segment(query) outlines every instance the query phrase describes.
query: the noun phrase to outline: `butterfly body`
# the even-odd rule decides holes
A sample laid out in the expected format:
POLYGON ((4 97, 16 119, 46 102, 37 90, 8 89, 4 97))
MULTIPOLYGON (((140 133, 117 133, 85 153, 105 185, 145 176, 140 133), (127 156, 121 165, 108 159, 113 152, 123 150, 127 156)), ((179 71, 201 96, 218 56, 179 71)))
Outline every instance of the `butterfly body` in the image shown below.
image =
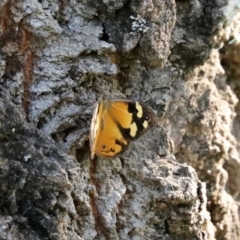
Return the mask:
POLYGON ((135 101, 131 100, 116 99, 110 100, 104 100, 98 102, 93 115, 90 130, 90 139, 91 157, 94 158, 95 154, 99 156, 106 157, 115 157, 127 150, 130 142, 136 140, 153 127, 157 125, 158 119, 155 113, 150 108, 145 105, 135 101))

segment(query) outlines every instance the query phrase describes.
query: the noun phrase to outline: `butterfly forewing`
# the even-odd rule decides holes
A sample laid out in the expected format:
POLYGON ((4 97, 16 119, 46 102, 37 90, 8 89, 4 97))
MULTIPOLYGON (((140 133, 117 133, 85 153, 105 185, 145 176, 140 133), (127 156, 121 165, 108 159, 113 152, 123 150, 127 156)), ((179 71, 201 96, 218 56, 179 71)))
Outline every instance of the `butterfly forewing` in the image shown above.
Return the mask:
POLYGON ((120 129, 120 130, 125 138, 132 141, 135 140, 140 137, 149 130, 157 124, 158 120, 156 114, 150 108, 143 104, 138 102, 128 100, 120 101, 114 100, 116 101, 111 102, 111 103, 108 108, 108 111, 120 129))

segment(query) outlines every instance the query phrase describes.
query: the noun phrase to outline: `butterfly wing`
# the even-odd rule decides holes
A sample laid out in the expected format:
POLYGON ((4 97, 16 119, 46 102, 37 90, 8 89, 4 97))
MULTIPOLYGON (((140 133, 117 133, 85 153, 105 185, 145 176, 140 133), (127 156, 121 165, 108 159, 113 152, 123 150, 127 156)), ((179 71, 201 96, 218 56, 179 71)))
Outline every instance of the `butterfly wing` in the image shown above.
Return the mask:
POLYGON ((92 120, 90 130, 90 138, 91 156, 92 160, 94 158, 95 154, 100 156, 107 157, 113 157, 121 153, 124 149, 128 147, 129 143, 123 138, 121 133, 113 118, 108 112, 108 102, 103 101, 98 103, 95 109, 92 120))
POLYGON ((158 123, 158 119, 155 113, 147 106, 141 103, 135 101, 127 100, 111 100, 107 110, 117 125, 125 139, 132 141, 137 139, 147 132, 149 130, 154 127, 158 123))
POLYGON ((109 101, 105 100, 100 102, 95 110, 92 121, 91 125, 90 146, 91 146, 92 158, 93 158, 95 154, 106 157, 114 157, 126 151, 131 141, 132 141, 140 137, 146 132, 157 124, 158 120, 157 116, 150 108, 143 104, 134 101, 128 100, 111 100, 109 101))
POLYGON ((99 134, 100 126, 100 118, 99 113, 101 113, 102 109, 100 109, 100 105, 99 103, 95 106, 92 119, 90 127, 90 137, 89 142, 90 140, 91 157, 93 159, 95 155, 96 143, 97 135, 99 134))

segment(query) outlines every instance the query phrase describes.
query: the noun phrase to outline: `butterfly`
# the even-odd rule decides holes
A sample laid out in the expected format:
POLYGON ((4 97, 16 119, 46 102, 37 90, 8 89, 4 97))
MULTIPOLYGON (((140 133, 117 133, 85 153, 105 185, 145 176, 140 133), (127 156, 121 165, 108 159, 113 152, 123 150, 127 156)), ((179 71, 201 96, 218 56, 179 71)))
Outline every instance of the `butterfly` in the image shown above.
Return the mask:
POLYGON ((145 105, 136 101, 123 99, 114 99, 110 100, 104 99, 99 102, 96 105, 93 115, 90 128, 90 138, 91 158, 93 159, 95 155, 103 157, 108 157, 112 158, 117 156, 121 154, 127 150, 130 144, 130 142, 136 140, 152 128, 156 126, 158 122, 158 118, 152 109, 145 105))

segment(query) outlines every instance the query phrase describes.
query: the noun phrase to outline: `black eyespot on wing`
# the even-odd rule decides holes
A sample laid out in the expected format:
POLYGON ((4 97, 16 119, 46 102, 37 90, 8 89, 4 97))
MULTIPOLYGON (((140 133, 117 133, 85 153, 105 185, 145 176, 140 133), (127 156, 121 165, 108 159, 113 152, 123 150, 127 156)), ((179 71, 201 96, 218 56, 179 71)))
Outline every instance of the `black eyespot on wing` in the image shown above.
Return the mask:
POLYGON ((144 119, 147 121, 151 120, 149 119, 151 118, 147 115, 143 117, 145 118, 144 119))
POLYGON ((103 150, 106 149, 106 145, 102 145, 102 148, 103 150))

